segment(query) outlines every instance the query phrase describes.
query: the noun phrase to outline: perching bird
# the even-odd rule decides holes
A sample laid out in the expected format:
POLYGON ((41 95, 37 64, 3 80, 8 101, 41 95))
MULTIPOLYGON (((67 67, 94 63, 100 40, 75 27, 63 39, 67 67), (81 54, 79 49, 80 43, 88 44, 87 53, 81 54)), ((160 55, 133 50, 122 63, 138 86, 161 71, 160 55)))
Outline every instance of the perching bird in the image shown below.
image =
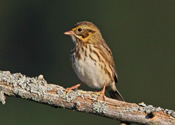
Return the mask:
MULTIPOLYGON (((105 86, 106 87, 111 97, 111 98, 116 99, 121 101, 125 101, 117 89, 115 83, 117 83, 118 79, 118 77, 117 73, 115 69, 115 65, 113 59, 112 53, 102 36, 100 31, 93 23, 85 21, 75 24, 74 26, 71 30, 64 33, 64 34, 69 35, 71 36, 73 41, 74 45, 71 51, 71 56, 72 66, 76 74, 81 81, 90 87, 95 88, 103 88, 101 92, 100 90, 100 94, 99 98, 102 95, 104 99, 105 86)), ((67 89, 69 91, 77 88, 81 85, 79 84, 67 89)))
MULTIPOLYGON (((108 91, 111 97, 111 98, 116 99, 122 101, 124 101, 124 99, 119 92, 116 87, 115 83, 119 82, 118 81, 118 77, 117 73, 115 69, 115 65, 113 59, 112 53, 102 36, 100 31, 93 23, 85 21, 75 24, 74 26, 71 30, 64 33, 64 34, 69 35, 71 36, 73 41, 74 45, 71 51, 71 56, 72 66, 76 74, 81 81, 86 84, 90 87, 95 88, 103 88, 100 92, 100 96, 96 99, 98 100, 102 95, 104 100, 105 100, 105 95, 104 97, 105 89, 106 87, 108 91)), ((68 92, 72 90, 72 89, 76 89, 82 84, 78 84, 74 86, 65 90, 68 92)), ((130 125, 130 123, 126 122, 121 122, 120 125, 130 125)))

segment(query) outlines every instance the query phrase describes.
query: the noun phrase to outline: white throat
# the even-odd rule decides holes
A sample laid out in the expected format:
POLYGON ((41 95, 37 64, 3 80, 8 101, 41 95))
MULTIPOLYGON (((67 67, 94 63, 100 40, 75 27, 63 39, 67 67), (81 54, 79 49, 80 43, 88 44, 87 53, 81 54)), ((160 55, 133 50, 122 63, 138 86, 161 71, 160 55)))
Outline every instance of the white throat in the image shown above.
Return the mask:
POLYGON ((76 39, 74 35, 71 35, 71 37, 73 41, 73 43, 76 43, 76 39))

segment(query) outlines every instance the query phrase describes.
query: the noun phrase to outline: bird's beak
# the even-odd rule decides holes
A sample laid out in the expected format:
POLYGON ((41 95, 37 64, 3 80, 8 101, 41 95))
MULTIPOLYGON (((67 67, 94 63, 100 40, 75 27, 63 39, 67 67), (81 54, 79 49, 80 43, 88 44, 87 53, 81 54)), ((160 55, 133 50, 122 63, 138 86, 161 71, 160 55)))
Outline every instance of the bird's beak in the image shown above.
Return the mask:
POLYGON ((63 33, 66 35, 71 35, 69 36, 74 35, 74 32, 71 30, 70 30, 63 33))

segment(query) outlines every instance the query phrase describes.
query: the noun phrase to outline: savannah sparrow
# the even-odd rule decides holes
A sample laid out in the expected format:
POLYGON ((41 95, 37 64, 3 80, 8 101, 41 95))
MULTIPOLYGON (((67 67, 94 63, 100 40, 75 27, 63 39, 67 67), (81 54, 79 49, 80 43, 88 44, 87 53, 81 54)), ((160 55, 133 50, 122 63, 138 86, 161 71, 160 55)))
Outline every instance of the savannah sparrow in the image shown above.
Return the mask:
MULTIPOLYGON (((64 33, 64 34, 69 35, 71 36, 73 41, 74 45, 71 51, 71 56, 72 66, 76 74, 81 81, 86 84, 90 87, 95 88, 104 88, 100 92, 100 96, 98 97, 102 96, 105 100, 104 95, 105 89, 106 87, 111 97, 112 98, 123 101, 125 100, 123 98, 117 89, 115 85, 116 82, 117 84, 118 78, 117 73, 115 69, 115 65, 113 59, 112 53, 102 36, 99 29, 92 23, 90 22, 84 21, 76 24, 74 26, 71 30, 64 33)), ((67 89, 67 91, 78 88, 81 85, 79 84, 67 89)))

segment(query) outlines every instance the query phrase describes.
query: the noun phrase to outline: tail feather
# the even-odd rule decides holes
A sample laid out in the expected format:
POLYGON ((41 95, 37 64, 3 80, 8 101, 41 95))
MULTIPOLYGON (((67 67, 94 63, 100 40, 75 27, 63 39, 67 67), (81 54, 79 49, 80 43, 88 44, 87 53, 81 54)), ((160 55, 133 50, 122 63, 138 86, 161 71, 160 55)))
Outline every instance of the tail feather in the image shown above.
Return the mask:
POLYGON ((115 90, 108 90, 109 93, 111 98, 116 99, 122 101, 126 101, 124 99, 117 89, 115 90))
POLYGON ((115 83, 111 83, 113 84, 109 84, 107 87, 107 89, 109 93, 111 98, 116 99, 121 101, 125 101, 121 94, 120 93, 117 89, 115 83))

